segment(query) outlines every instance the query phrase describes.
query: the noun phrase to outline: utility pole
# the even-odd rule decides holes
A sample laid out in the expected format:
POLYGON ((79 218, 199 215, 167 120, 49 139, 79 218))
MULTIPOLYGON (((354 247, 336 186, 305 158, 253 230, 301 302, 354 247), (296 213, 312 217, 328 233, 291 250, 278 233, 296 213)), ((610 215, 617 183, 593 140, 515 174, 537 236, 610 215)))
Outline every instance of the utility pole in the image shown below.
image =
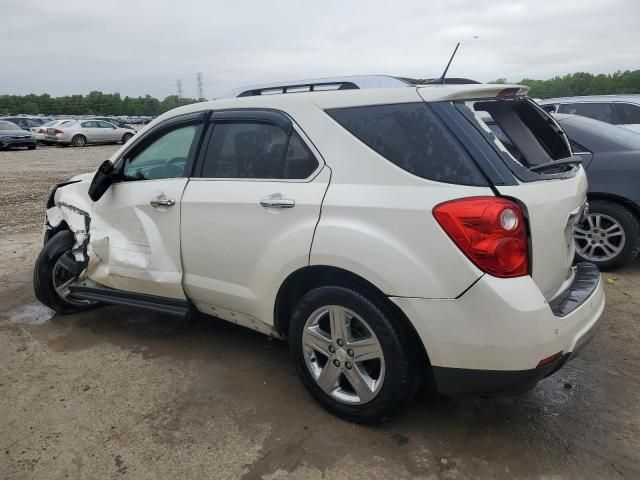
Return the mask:
POLYGON ((181 81, 180 79, 176 81, 177 89, 177 95, 179 99, 183 97, 182 86, 182 79, 181 81))
POLYGON ((204 101, 203 89, 203 85, 202 72, 197 72, 196 74, 196 78, 198 93, 198 97, 199 101, 204 101))

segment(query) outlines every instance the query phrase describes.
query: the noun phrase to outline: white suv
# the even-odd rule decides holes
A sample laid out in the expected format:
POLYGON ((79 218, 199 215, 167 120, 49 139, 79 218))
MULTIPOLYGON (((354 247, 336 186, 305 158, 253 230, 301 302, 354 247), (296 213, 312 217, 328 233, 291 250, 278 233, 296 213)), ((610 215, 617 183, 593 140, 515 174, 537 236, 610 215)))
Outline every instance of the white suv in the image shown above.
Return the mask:
POLYGON ((239 97, 183 106, 156 119, 92 174, 81 175, 53 189, 47 204, 44 247, 35 267, 34 283, 37 299, 62 314, 106 303, 130 305, 181 316, 197 311, 288 340, 293 361, 306 388, 329 410, 352 421, 375 422, 407 403, 425 379, 443 394, 474 392, 486 394, 526 390, 555 371, 587 341, 601 317, 605 301, 598 270, 590 264, 573 265, 572 229, 585 213, 586 175, 558 124, 526 96, 526 87, 498 85, 401 85, 384 88, 360 88, 355 80, 298 84, 271 95, 255 87, 239 97), (517 159, 501 144, 478 113, 491 116, 519 149, 517 159))

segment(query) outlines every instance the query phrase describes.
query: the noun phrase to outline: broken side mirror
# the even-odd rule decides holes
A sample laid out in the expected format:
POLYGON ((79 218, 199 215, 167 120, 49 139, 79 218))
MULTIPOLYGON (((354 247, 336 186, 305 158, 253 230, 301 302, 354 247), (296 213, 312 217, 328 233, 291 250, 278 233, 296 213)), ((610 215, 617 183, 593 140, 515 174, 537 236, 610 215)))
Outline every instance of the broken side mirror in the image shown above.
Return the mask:
POLYGON ((116 180, 117 176, 114 164, 109 160, 105 160, 100 166, 95 174, 88 191, 88 194, 92 201, 98 201, 110 186, 116 180))

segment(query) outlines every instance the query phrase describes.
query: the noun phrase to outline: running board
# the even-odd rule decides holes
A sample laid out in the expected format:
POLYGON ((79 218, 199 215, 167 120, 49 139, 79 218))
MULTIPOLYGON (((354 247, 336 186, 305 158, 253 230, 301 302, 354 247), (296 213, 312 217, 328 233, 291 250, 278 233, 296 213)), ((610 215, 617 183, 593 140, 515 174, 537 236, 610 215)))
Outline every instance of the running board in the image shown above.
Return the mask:
POLYGON ((130 306, 184 318, 190 309, 189 301, 168 298, 145 294, 122 291, 105 287, 69 286, 70 293, 74 298, 98 301, 103 303, 130 306))

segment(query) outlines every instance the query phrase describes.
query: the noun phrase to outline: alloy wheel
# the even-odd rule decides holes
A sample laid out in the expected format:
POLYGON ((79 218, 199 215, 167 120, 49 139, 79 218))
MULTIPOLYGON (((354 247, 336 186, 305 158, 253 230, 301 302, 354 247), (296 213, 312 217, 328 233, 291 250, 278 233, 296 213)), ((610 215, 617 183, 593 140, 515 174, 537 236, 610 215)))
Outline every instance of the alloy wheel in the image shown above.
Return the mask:
POLYGON ((74 305, 85 306, 98 303, 90 300, 73 299, 69 288, 79 277, 65 268, 63 258, 66 255, 61 255, 55 263, 52 272, 52 281, 54 289, 59 297, 66 302, 74 305))
POLYGON ((324 392, 339 402, 353 405, 364 404, 374 399, 383 385, 385 372, 385 362, 381 344, 371 328, 364 319, 349 309, 336 305, 328 305, 320 308, 313 312, 306 321, 302 337, 303 351, 307 368, 313 378, 324 392))
POLYGON ((574 243, 579 254, 585 259, 593 261, 606 261, 614 258, 621 253, 625 245, 626 238, 624 229, 620 223, 615 219, 608 215, 600 213, 590 213, 582 224, 574 228, 574 243))

